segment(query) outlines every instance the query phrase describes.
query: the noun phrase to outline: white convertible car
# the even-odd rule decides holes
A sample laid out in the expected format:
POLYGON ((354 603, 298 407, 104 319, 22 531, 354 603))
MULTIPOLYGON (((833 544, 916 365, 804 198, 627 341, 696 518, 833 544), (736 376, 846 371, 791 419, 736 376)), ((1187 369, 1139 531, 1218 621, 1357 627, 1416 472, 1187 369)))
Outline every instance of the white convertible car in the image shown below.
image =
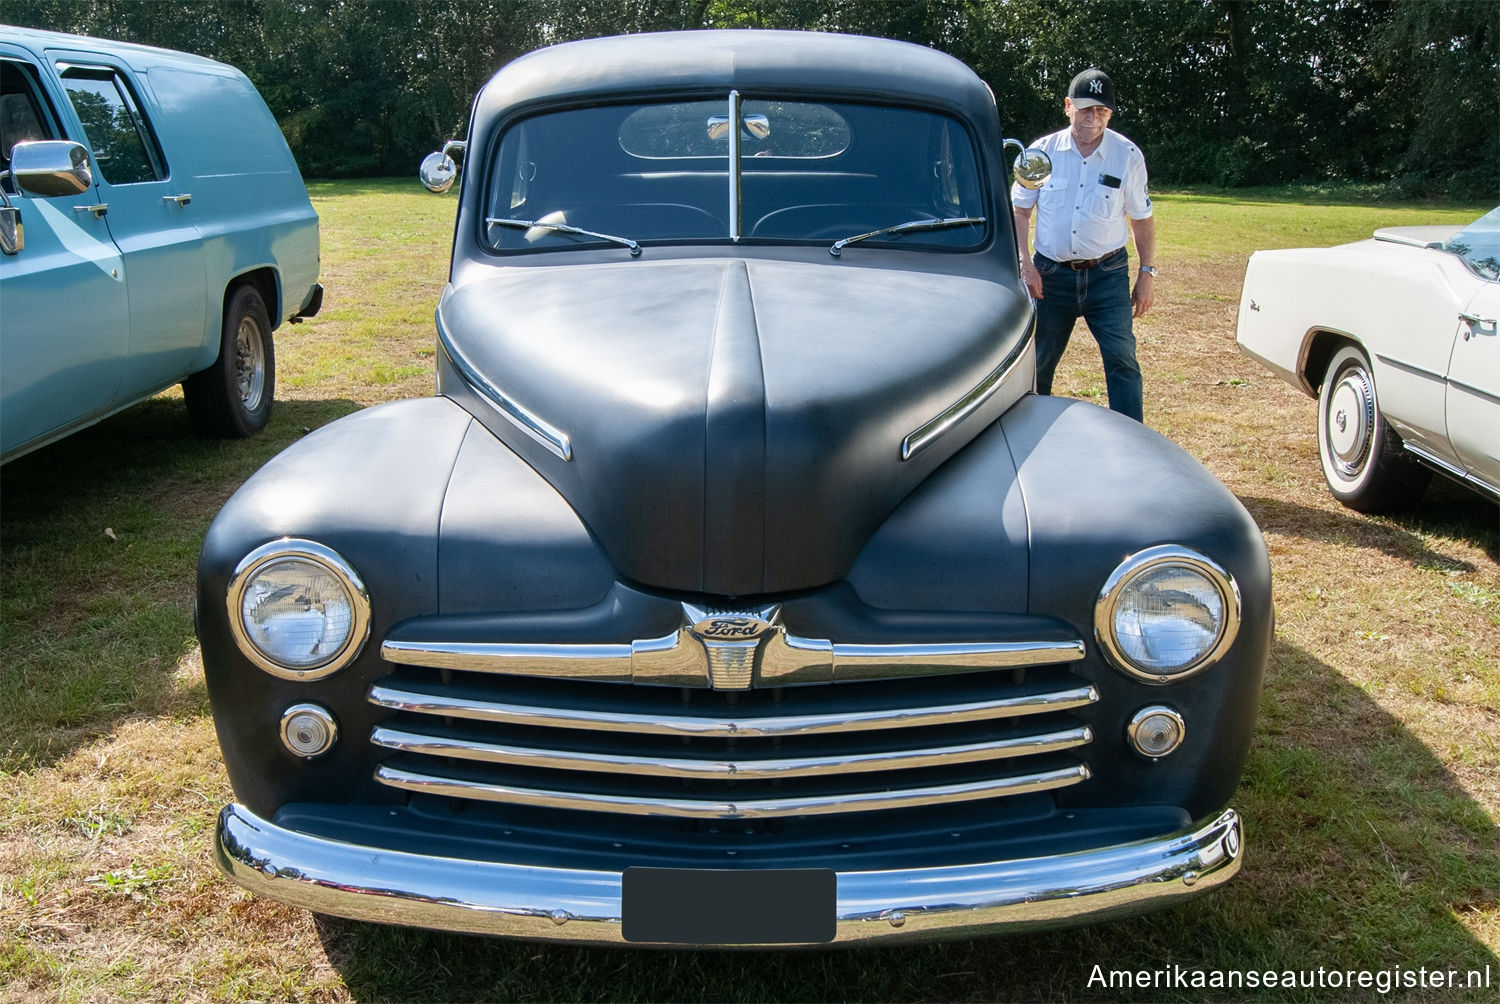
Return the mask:
POLYGON ((1467 226, 1423 226, 1382 229, 1370 239, 1336 247, 1259 251, 1249 261, 1239 310, 1237 340, 1242 350, 1318 401, 1318 446, 1324 476, 1334 496, 1347 507, 1366 512, 1384 511, 1416 500, 1434 469, 1500 501, 1500 211, 1499 207, 1467 226))

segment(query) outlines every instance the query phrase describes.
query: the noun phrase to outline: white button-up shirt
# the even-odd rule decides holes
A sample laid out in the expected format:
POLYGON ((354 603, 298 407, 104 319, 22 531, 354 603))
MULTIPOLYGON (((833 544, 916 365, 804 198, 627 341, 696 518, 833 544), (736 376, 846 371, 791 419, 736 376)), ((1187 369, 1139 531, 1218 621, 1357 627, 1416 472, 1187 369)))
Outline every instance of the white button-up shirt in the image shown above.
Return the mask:
POLYGON ((1143 155, 1129 139, 1107 128, 1099 145, 1087 159, 1081 156, 1068 129, 1064 128, 1033 143, 1051 157, 1054 173, 1039 191, 1014 184, 1011 192, 1012 205, 1022 209, 1037 207, 1034 248, 1044 256, 1060 261, 1098 258, 1124 246, 1128 236, 1128 219, 1145 219, 1154 213, 1147 189, 1147 172, 1143 155))

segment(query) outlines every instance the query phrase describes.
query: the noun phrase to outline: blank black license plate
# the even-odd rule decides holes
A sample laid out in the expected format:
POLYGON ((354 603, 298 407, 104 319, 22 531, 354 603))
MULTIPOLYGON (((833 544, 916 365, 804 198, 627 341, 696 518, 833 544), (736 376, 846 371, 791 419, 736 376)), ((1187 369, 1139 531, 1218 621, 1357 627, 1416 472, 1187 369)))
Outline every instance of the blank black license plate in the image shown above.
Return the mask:
POLYGON ((820 943, 833 941, 836 930, 836 872, 828 869, 728 870, 633 867, 622 872, 622 924, 625 941, 684 944, 725 945, 820 943))

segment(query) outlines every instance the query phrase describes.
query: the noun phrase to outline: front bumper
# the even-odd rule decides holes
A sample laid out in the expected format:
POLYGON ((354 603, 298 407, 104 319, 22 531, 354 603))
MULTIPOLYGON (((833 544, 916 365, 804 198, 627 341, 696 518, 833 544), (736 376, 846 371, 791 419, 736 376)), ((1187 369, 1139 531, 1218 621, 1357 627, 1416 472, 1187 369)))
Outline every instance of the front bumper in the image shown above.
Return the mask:
MULTIPOLYGON (((318 912, 360 920, 465 932, 577 943, 622 944, 622 873, 447 858, 346 843, 278 826, 237 805, 228 805, 220 815, 216 841, 220 866, 229 877, 256 894, 318 912)), ((1242 858, 1242 823, 1232 808, 1213 819, 1170 835, 1060 855, 937 867, 838 872, 835 944, 871 940, 927 940, 1076 924, 1152 910, 1222 885, 1238 871, 1242 858)))

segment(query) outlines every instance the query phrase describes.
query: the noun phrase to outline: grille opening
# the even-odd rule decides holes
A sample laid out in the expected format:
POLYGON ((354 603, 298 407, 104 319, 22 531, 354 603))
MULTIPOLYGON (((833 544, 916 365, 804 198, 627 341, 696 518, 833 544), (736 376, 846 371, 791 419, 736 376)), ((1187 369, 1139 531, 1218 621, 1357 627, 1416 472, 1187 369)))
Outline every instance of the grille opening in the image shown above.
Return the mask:
POLYGON ((902 812, 916 806, 1024 796, 1086 782, 1089 729, 1071 712, 1099 699, 1094 687, 1062 666, 1034 667, 1019 680, 1013 669, 914 679, 876 680, 732 693, 434 670, 403 666, 371 688, 371 701, 394 710, 370 734, 381 754, 376 780, 413 793, 556 810, 749 822, 808 815, 902 812))

